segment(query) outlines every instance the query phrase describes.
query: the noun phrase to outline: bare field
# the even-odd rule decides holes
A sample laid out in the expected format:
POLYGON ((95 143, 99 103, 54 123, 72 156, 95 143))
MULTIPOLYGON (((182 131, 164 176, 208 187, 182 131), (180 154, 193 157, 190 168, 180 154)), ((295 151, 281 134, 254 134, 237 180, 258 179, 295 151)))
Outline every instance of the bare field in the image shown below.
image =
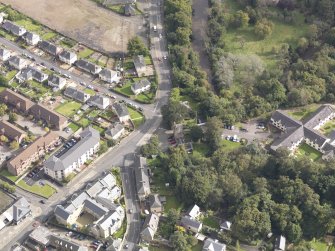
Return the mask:
POLYGON ((127 41, 135 35, 143 35, 145 32, 142 16, 130 17, 124 17, 98 6, 93 1, 87 0, 23 0, 0 0, 3 4, 9 4, 15 9, 36 20, 52 29, 53 29, 92 48, 108 53, 112 53, 126 51, 127 41))

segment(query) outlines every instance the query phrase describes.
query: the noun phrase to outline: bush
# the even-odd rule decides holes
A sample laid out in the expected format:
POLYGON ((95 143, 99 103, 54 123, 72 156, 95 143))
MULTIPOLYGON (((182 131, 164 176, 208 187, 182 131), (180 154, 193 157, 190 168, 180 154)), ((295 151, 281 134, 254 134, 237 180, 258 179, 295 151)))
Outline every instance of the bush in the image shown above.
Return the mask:
POLYGON ((262 19, 256 23, 255 28, 255 34, 259 37, 263 39, 272 34, 272 32, 274 24, 270 21, 265 18, 262 19))

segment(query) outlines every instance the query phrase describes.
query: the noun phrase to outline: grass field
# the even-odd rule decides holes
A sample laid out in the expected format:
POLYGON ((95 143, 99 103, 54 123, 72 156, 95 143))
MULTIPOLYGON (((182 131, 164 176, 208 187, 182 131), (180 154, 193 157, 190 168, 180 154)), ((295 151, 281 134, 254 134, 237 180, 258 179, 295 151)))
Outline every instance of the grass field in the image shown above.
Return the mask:
POLYGON ((310 146, 304 143, 298 148, 298 149, 296 153, 297 156, 304 156, 308 157, 312 160, 314 161, 319 159, 322 155, 321 153, 310 146))
POLYGON ((63 104, 62 104, 54 110, 61 114, 67 117, 69 117, 76 113, 80 108, 81 106, 81 104, 75 101, 69 101, 71 102, 67 102, 63 104))
POLYGON ((10 173, 9 173, 7 169, 3 169, 0 173, 0 175, 12 181, 12 182, 16 182, 18 180, 19 176, 16 176, 10 173))
MULTIPOLYGON (((275 67, 277 62, 280 59, 272 52, 274 47, 279 49, 285 43, 290 45, 295 48, 299 39, 300 38, 305 36, 308 32, 308 25, 305 24, 304 17, 301 13, 295 13, 293 23, 286 23, 282 20, 278 20, 274 18, 270 19, 274 24, 273 32, 270 36, 262 40, 257 37, 254 32, 254 27, 251 25, 245 28, 233 29, 228 29, 227 33, 225 36, 225 51, 234 53, 235 54, 241 54, 246 55, 255 54, 261 57, 262 60, 270 67, 275 67), (243 38, 244 44, 242 47, 240 41, 243 38)), ((238 5, 235 0, 227 0, 225 3, 225 8, 230 14, 235 12, 238 8, 238 5)), ((274 15, 277 14, 277 10, 273 9, 274 15)))
MULTIPOLYGON (((314 240, 310 242, 312 248, 316 251, 328 251, 328 249, 327 244, 324 242, 318 240, 314 240)), ((330 248, 329 250, 330 251, 330 248)))
POLYGON ((128 97, 133 96, 131 95, 135 95, 134 94, 131 89, 131 87, 132 83, 130 82, 129 82, 121 87, 116 87, 115 90, 116 91, 128 97))
POLYGON ((242 146, 241 143, 237 142, 235 142, 228 140, 224 139, 223 141, 222 139, 222 143, 223 149, 225 149, 227 151, 231 151, 241 147, 242 146))
POLYGON ((144 121, 145 119, 143 115, 141 113, 134 109, 130 107, 128 107, 128 109, 131 119, 133 122, 135 126, 136 127, 140 126, 144 121))
POLYGON ((94 52, 94 51, 88 48, 84 48, 86 49, 80 51, 78 55, 79 58, 86 58, 93 54, 94 52))
POLYGON ((47 184, 43 185, 45 186, 38 185, 40 184, 35 184, 32 186, 27 185, 24 180, 22 180, 18 182, 17 186, 25 190, 38 195, 43 196, 41 197, 47 198, 51 197, 56 191, 56 189, 47 184))
POLYGON ((0 190, 0 199, 1 197, 0 204, 0 212, 1 212, 11 205, 11 204, 13 201, 13 199, 6 194, 0 190))
POLYGON ((31 19, 23 19, 16 21, 17 22, 15 23, 21 26, 22 26, 28 30, 32 32, 39 33, 42 31, 42 26, 33 22, 31 19))

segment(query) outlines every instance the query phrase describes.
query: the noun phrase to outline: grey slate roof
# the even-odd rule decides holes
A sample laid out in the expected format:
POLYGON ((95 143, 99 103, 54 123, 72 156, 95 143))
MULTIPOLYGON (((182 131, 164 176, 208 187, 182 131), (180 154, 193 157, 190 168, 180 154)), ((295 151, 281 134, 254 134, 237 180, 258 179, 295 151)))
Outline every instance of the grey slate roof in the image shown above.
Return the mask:
POLYGON ((204 243, 203 249, 201 250, 206 251, 225 251, 226 249, 226 245, 221 243, 216 240, 210 239, 212 238, 207 238, 204 243))
POLYGON ((303 126, 301 126, 297 128, 292 128, 286 132, 283 132, 280 138, 276 139, 271 146, 272 151, 273 150, 276 150, 280 148, 281 147, 287 148, 291 147, 293 143, 297 142, 299 140, 304 137, 304 130, 303 126))
POLYGON ((310 139, 308 140, 312 141, 320 146, 321 146, 328 140, 325 136, 314 130, 310 129, 306 127, 304 127, 304 134, 305 138, 310 139))
POLYGON ((96 73, 100 70, 99 69, 101 70, 101 67, 95 64, 83 59, 80 59, 76 61, 76 66, 80 67, 79 68, 91 73, 96 73))
POLYGON ((49 53, 49 54, 56 55, 57 55, 57 54, 61 49, 61 48, 50 42, 46 41, 40 41, 39 46, 41 49, 49 53))
POLYGON ((88 151, 88 149, 100 142, 100 135, 98 131, 91 127, 87 127, 84 131, 80 133, 81 139, 71 148, 65 153, 59 157, 57 157, 53 155, 46 160, 44 164, 47 168, 53 171, 58 171, 66 169, 69 166, 79 159, 80 155, 81 156, 88 151))
POLYGON ((106 130, 106 134, 107 134, 113 137, 118 134, 118 133, 124 129, 124 127, 121 123, 117 123, 116 125, 106 130))
POLYGON ((137 14, 136 13, 136 11, 133 5, 131 4, 126 4, 124 8, 124 14, 130 16, 137 14))
POLYGON ((181 222, 184 227, 190 227, 198 229, 201 226, 201 222, 198 221, 193 219, 188 216, 184 216, 181 218, 181 222))
POLYGON ((107 78, 111 78, 115 75, 117 75, 117 72, 109 69, 103 68, 105 69, 102 69, 100 73, 99 74, 99 75, 104 77, 107 78))
POLYGON ((91 102, 95 105, 99 105, 104 106, 106 104, 110 105, 109 104, 109 98, 100 94, 96 94, 98 95, 93 95, 95 96, 91 97, 90 102, 91 102))
POLYGON ((79 90, 73 87, 67 87, 64 92, 64 95, 72 98, 76 100, 84 103, 85 102, 89 99, 90 95, 81 90, 79 90))
POLYGON ((68 59, 66 60, 71 60, 77 56, 75 53, 67 50, 63 50, 59 55, 59 57, 62 57, 68 59))
POLYGON ((2 27, 8 31, 9 31, 16 35, 19 35, 20 31, 27 31, 24 28, 10 21, 7 20, 3 22, 2 27))
POLYGON ((286 126, 286 128, 288 128, 302 126, 302 122, 299 121, 293 118, 288 115, 283 111, 279 110, 276 110, 272 115, 272 119, 276 121, 281 121, 282 124, 286 126))
POLYGON ((162 207, 162 204, 159 198, 159 194, 151 194, 150 196, 149 194, 148 201, 149 199, 149 204, 150 208, 153 208, 162 207))
POLYGON ((312 128, 312 129, 316 127, 320 122, 328 117, 333 113, 335 112, 335 111, 331 105, 322 105, 311 115, 306 119, 303 121, 305 127, 312 128))
POLYGON ((138 90, 151 85, 150 81, 146 78, 142 78, 144 79, 139 79, 141 80, 134 82, 136 83, 133 83, 132 87, 134 90, 138 90))
POLYGON ((59 76, 54 74, 55 75, 51 75, 48 77, 48 81, 49 81, 55 85, 60 86, 58 85, 65 84, 66 81, 65 78, 63 78, 59 76))
POLYGON ((59 205, 58 205, 55 207, 54 214, 66 221, 70 215, 70 211, 69 213, 67 210, 65 210, 63 206, 59 205))
POLYGON ((90 210, 99 218, 105 215, 109 210, 105 207, 93 200, 88 198, 84 202, 84 206, 85 208, 90 210))
POLYGON ((26 80, 28 80, 32 78, 40 82, 44 81, 48 76, 48 75, 43 72, 30 66, 22 70, 20 76, 26 80))
POLYGON ((147 216, 144 222, 141 233, 142 238, 148 241, 153 239, 154 236, 157 230, 159 222, 159 218, 158 216, 154 214, 151 214, 147 216))
POLYGON ((8 61, 13 64, 18 66, 24 62, 27 62, 27 60, 22 58, 18 56, 14 56, 10 57, 8 61))
POLYGON ((16 222, 20 221, 23 218, 28 214, 31 212, 30 205, 28 201, 23 197, 20 198, 20 199, 16 201, 13 205, 13 220, 16 222))
POLYGON ((113 105, 113 109, 114 108, 116 112, 118 117, 128 116, 129 114, 129 112, 126 106, 127 105, 122 104, 124 103, 115 102, 113 105))
POLYGON ((143 195, 146 194, 150 194, 150 187, 148 170, 146 162, 146 158, 142 157, 138 157, 140 158, 136 158, 135 175, 136 184, 137 190, 138 193, 143 195))
POLYGON ((146 65, 144 58, 144 56, 142 55, 136 55, 138 56, 134 56, 133 60, 135 67, 136 68, 145 67, 146 65))
POLYGON ((26 40, 31 41, 35 38, 38 37, 39 39, 39 35, 36 34, 31 32, 27 31, 23 36, 26 40))

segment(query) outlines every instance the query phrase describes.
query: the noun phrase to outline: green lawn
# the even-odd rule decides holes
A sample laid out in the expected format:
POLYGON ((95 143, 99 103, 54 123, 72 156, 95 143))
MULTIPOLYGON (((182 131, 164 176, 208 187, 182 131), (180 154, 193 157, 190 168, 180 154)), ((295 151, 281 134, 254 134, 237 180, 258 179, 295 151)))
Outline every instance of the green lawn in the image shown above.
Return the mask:
POLYGON ((133 121, 135 128, 136 128, 141 125, 144 121, 145 119, 143 115, 141 113, 134 109, 130 107, 128 107, 128 110, 132 121, 133 121))
POLYGON ((212 228, 218 229, 220 226, 218 218, 217 218, 214 216, 206 216, 208 217, 204 217, 203 222, 203 224, 212 228))
POLYGON ((19 71, 15 70, 13 70, 6 73, 6 78, 8 81, 12 79, 13 77, 14 79, 14 77, 17 73, 19 71))
POLYGON ((72 122, 72 123, 69 124, 68 127, 71 128, 72 132, 76 132, 80 127, 80 126, 72 122))
MULTIPOLYGON (((273 47, 278 49, 285 43, 290 45, 294 48, 297 47, 297 43, 300 38, 306 36, 308 32, 308 25, 304 22, 304 18, 303 14, 297 12, 294 16, 294 23, 286 23, 282 20, 278 20, 274 18, 270 19, 274 24, 273 32, 270 36, 262 40, 257 37, 254 32, 254 26, 250 25, 246 28, 232 29, 228 29, 227 34, 225 34, 225 51, 234 53, 235 54, 248 55, 255 54, 261 57, 262 60, 270 67, 275 67, 280 57, 280 52, 277 56, 273 51, 273 47), (245 45, 241 46, 241 38, 244 42, 245 45)), ((235 0, 226 0, 225 3, 227 11, 231 14, 236 11, 238 7, 235 0)), ((272 9, 275 16, 279 10, 272 9)))
POLYGON ((69 101, 71 102, 66 102, 58 106, 55 110, 56 111, 61 114, 67 117, 69 117, 76 113, 80 108, 82 104, 75 101, 69 101))
POLYGON ((200 154, 202 156, 206 156, 209 152, 210 149, 209 148, 206 144, 202 143, 193 143, 193 154, 200 154))
POLYGON ((32 32, 36 32, 37 33, 42 30, 42 26, 33 22, 33 21, 27 18, 25 19, 19 20, 15 22, 17 24, 21 26, 22 26, 28 30, 32 32))
POLYGON ((126 231, 127 223, 126 224, 126 220, 125 218, 121 226, 121 227, 118 231, 113 234, 113 238, 116 239, 120 238, 122 239, 126 231))
POLYGON ((305 143, 303 143, 297 150, 296 155, 299 156, 304 156, 308 157, 312 160, 314 161, 319 159, 322 155, 321 153, 305 143))
POLYGON ((131 86, 132 84, 133 83, 129 82, 127 83, 121 87, 116 87, 115 90, 116 91, 128 97, 133 96, 131 95, 135 95, 134 94, 131 89, 131 86))
POLYGON ((6 88, 7 87, 1 86, 0 87, 0 92, 4 91, 6 88))
POLYGON ((57 34, 56 33, 51 31, 51 32, 44 33, 42 36, 42 39, 45 40, 50 40, 57 36, 57 34))
POLYGON ((107 8, 119 14, 124 14, 124 6, 123 4, 119 5, 114 5, 110 4, 106 6, 108 7, 107 8))
POLYGON ((153 102, 155 97, 155 93, 150 91, 150 92, 141 93, 137 95, 136 96, 135 100, 143 103, 151 103, 153 102))
POLYGON ((3 169, 0 173, 1 176, 5 177, 13 182, 16 182, 19 178, 19 176, 12 175, 7 169, 3 169))
POLYGON ((98 131, 99 131, 100 134, 104 132, 105 130, 105 129, 96 125, 91 126, 98 131))
POLYGON ((17 186, 25 190, 30 192, 41 196, 45 198, 48 198, 52 196, 56 191, 56 189, 47 184, 46 184, 43 186, 40 185, 36 183, 32 186, 27 185, 24 180, 22 180, 18 182, 17 186))
POLYGON ((328 248, 326 243, 318 240, 314 240, 310 242, 312 248, 316 251, 328 251, 328 248))
POLYGON ((84 48, 86 49, 80 51, 78 55, 79 58, 86 58, 93 54, 94 52, 94 51, 88 48, 84 48))
POLYGON ((84 91, 85 93, 91 95, 91 96, 95 95, 95 91, 91 89, 87 88, 85 88, 84 91))
POLYGON ((298 120, 302 120, 308 117, 319 108, 320 105, 318 104, 313 104, 302 107, 296 108, 292 110, 287 111, 287 113, 293 117, 298 120))
POLYGON ((228 140, 225 139, 223 140, 222 141, 223 150, 224 149, 227 151, 231 151, 241 147, 242 146, 240 142, 235 142, 228 140))
POLYGON ((78 122, 78 124, 85 128, 86 127, 92 122, 86 118, 81 118, 78 122))
POLYGON ((144 60, 146 64, 147 65, 152 65, 153 64, 152 60, 150 56, 146 56, 145 58, 144 56, 144 60))
POLYGON ((100 113, 100 110, 95 109, 91 111, 91 112, 87 115, 93 118, 97 117, 100 113))

